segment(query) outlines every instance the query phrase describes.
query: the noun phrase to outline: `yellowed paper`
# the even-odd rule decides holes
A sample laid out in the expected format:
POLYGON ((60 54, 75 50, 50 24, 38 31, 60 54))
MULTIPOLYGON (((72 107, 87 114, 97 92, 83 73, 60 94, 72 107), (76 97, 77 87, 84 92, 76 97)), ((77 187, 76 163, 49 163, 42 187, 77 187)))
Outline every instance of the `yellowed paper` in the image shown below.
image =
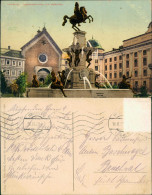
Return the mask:
POLYGON ((1 178, 2 194, 6 195, 18 195, 25 194, 29 195, 52 194, 144 194, 151 194, 151 135, 150 131, 151 125, 151 103, 150 99, 69 99, 40 99, 36 98, 32 99, 9 99, 1 99, 1 178))

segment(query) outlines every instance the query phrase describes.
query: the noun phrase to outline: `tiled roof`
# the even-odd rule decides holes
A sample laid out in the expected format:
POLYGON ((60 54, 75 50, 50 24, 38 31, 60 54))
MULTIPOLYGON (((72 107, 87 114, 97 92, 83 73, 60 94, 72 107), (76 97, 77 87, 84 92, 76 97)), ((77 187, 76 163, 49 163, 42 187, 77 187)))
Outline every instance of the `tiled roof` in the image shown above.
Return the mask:
POLYGON ((0 51, 0 55, 3 56, 7 56, 17 58, 24 58, 22 54, 21 55, 21 51, 9 49, 1 48, 0 51))
POLYGON ((60 54, 62 54, 62 51, 61 50, 50 35, 47 31, 45 27, 44 27, 42 31, 39 31, 37 35, 35 35, 35 37, 28 42, 23 46, 21 48, 22 50, 29 45, 43 34, 44 34, 48 37, 51 42, 55 47, 60 54))

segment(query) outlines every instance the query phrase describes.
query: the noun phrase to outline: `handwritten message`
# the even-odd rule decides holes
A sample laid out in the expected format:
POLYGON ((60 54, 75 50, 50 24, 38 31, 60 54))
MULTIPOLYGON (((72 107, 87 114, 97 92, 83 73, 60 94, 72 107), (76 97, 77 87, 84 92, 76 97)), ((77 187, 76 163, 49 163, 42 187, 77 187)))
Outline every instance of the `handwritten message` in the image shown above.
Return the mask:
POLYGON ((17 194, 41 194, 44 190, 46 194, 65 193, 69 194, 74 193, 83 194, 81 193, 111 194, 115 192, 122 194, 127 192, 128 188, 132 189, 128 193, 142 192, 145 193, 150 189, 151 178, 150 180, 150 159, 151 151, 150 146, 151 136, 149 132, 123 132, 123 113, 112 113, 103 109, 103 112, 82 112, 76 108, 74 109, 64 103, 64 106, 51 104, 33 104, 32 106, 27 104, 4 105, 1 115, 2 166, 2 189, 4 194, 8 194, 11 189, 17 194), (22 187, 14 188, 13 185, 18 185, 22 187), (39 191, 37 187, 39 185, 39 191))

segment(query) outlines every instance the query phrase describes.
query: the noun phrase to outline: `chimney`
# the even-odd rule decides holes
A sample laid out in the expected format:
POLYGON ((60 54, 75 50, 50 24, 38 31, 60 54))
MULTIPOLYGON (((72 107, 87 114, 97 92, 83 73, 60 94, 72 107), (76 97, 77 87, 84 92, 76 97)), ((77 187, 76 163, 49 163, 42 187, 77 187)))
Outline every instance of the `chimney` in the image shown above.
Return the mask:
POLYGON ((9 45, 8 47, 9 51, 11 47, 9 45))

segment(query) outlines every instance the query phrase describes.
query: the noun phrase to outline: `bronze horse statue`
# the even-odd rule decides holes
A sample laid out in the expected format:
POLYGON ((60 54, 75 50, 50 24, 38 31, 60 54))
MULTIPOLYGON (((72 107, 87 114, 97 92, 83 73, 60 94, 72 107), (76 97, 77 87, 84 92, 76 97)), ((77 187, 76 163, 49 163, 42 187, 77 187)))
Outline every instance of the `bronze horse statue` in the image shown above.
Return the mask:
POLYGON ((93 17, 91 15, 87 16, 87 12, 85 8, 86 7, 80 7, 79 9, 79 5, 77 1, 75 4, 74 13, 74 15, 70 17, 69 18, 66 14, 63 18, 63 20, 64 20, 62 24, 63 27, 66 23, 68 18, 70 20, 68 21, 72 24, 72 28, 76 31, 80 31, 80 29, 75 25, 79 24, 77 25, 80 26, 80 23, 86 23, 86 19, 90 20, 88 21, 90 22, 88 23, 93 22, 93 17))

